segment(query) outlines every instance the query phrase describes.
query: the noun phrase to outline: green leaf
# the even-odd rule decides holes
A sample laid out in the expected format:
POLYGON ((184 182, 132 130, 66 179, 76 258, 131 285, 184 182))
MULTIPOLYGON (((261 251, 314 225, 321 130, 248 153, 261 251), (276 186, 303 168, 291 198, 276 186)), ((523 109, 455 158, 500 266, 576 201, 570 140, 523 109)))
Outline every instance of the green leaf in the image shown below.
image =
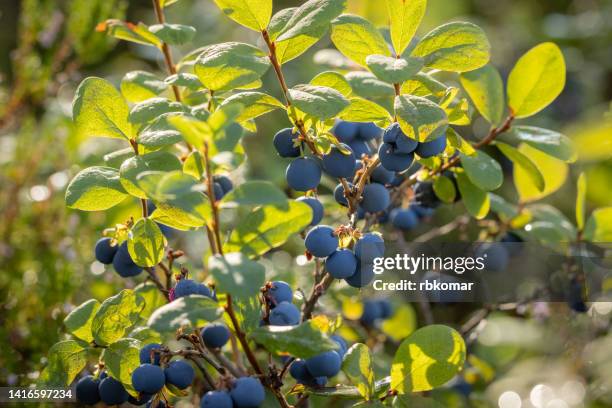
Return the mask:
POLYGON ((439 402, 432 398, 428 398, 416 395, 408 395, 404 394, 402 395, 398 395, 393 398, 391 406, 394 408, 445 408, 445 406, 439 402))
POLYGON ((327 27, 331 21, 343 12, 346 6, 346 0, 309 0, 300 6, 289 20, 277 38, 277 41, 285 41, 299 36, 305 34, 316 32, 327 27))
POLYGON ((401 55, 410 43, 416 32, 425 14, 427 4, 427 0, 386 0, 386 4, 390 23, 390 36, 396 55, 401 55))
POLYGON ((389 337, 395 341, 398 342, 409 336, 417 327, 417 318, 415 310, 410 304, 401 304, 396 309, 391 317, 382 322, 381 330, 389 337))
POLYGON ((261 345, 272 353, 289 353, 294 357, 304 359, 309 358, 324 352, 338 349, 338 345, 321 332, 321 330, 311 321, 307 321, 297 326, 262 326, 257 328, 248 334, 249 338, 261 345))
POLYGON ((208 266, 212 275, 215 280, 216 288, 220 293, 224 293, 231 294, 233 298, 244 299, 258 294, 265 281, 265 268, 257 262, 249 260, 246 256, 241 253, 236 252, 223 255, 216 255, 209 258, 208 266))
POLYGON ((224 246, 224 252, 242 252, 252 258, 265 253, 272 249, 285 243, 291 236, 300 232, 311 222, 312 211, 308 205, 300 202, 289 202, 287 206, 276 206, 268 205, 257 208, 243 219, 241 223, 232 231, 228 241, 224 246))
POLYGON ((128 241, 128 250, 133 262, 142 267, 153 267, 162 261, 164 256, 164 237, 158 225, 152 220, 145 218, 140 218, 130 231, 128 241))
POLYGON ((349 105, 349 101, 339 92, 334 89, 327 87, 302 84, 289 89, 289 98, 293 105, 303 112, 313 116, 321 120, 332 118, 342 111, 345 107, 349 105))
POLYGON ((145 124, 154 120, 163 114, 174 112, 178 113, 184 111, 184 108, 182 104, 177 102, 172 102, 166 98, 152 98, 136 104, 132 108, 129 115, 129 121, 134 124, 145 124))
POLYGON ((515 166, 513 170, 514 176, 514 180, 521 202, 529 202, 538 200, 551 194, 558 190, 564 183, 567 177, 568 171, 568 165, 564 162, 550 156, 526 144, 521 144, 517 150, 532 161, 538 169, 543 177, 545 186, 543 190, 539 190, 528 173, 521 166, 515 166))
POLYGON ((263 31, 268 26, 272 13, 272 0, 214 0, 216 4, 222 11, 226 15, 231 19, 244 26, 258 32, 263 31))
POLYGON ((134 24, 114 19, 110 19, 98 26, 106 31, 107 35, 123 40, 139 44, 153 46, 161 48, 163 41, 154 34, 150 32, 148 27, 142 23, 134 24))
POLYGON ((509 133, 509 137, 519 140, 549 155, 566 162, 572 162, 576 160, 576 155, 572 141, 563 134, 551 130, 528 126, 513 126, 511 133, 509 133))
POLYGON ((100 303, 95 299, 90 299, 74 309, 66 316, 63 322, 66 328, 70 334, 79 339, 89 343, 93 340, 91 329, 93 318, 100 306, 100 303))
POLYGON ((419 72, 412 78, 407 81, 402 85, 400 93, 403 94, 407 94, 424 97, 426 96, 433 95, 437 97, 443 97, 447 90, 447 86, 435 79, 430 75, 423 72, 419 72))
POLYGON ((435 193, 438 198, 442 201, 446 203, 452 203, 455 201, 456 193, 455 186, 451 179, 443 175, 441 175, 434 180, 433 187, 435 193))
POLYGON ((472 102, 482 116, 493 125, 499 125, 503 118, 505 107, 505 98, 502 78, 496 68, 490 65, 486 65, 473 71, 462 73, 460 77, 461 83, 469 96, 472 102))
POLYGON ((203 86, 197 76, 189 73, 181 72, 170 76, 166 78, 164 82, 168 85, 184 87, 192 91, 196 91, 200 90, 203 86))
POLYGON ((369 72, 359 71, 354 71, 347 73, 345 77, 351 86, 355 94, 363 98, 369 99, 370 98, 394 97, 395 93, 393 86, 383 81, 379 80, 376 76, 369 72))
POLYGON ((95 166, 84 169, 81 171, 72 179, 67 188, 65 196, 65 200, 68 207, 85 211, 99 211, 108 209, 118 204, 126 198, 127 194, 120 181, 119 172, 115 169, 109 167, 95 166))
POLYGON ((180 224, 190 227, 199 227, 204 225, 206 221, 211 219, 211 211, 210 204, 202 191, 203 186, 194 178, 178 171, 168 173, 154 172, 142 173, 138 178, 138 186, 146 192, 148 197, 151 197, 159 211, 165 215, 174 219, 180 224))
POLYGON ((491 191, 495 190, 501 186, 503 182, 503 172, 499 163, 488 155, 482 151, 476 151, 477 153, 471 156, 460 154, 462 166, 465 170, 465 172, 473 184, 482 189, 487 191, 491 191))
POLYGON ((545 186, 545 181, 537 166, 526 156, 510 145, 500 142, 496 142, 496 145, 505 156, 517 166, 521 167, 522 169, 531 180, 533 184, 540 192, 544 190, 545 186))
POLYGON ((374 393, 374 381, 375 379, 372 367, 372 361, 368 346, 361 343, 356 343, 348 349, 343 359, 342 370, 349 379, 352 384, 357 387, 360 395, 367 401, 369 401, 374 393))
POLYGON ((76 91, 72 106, 73 120, 75 124, 77 136, 82 137, 105 137, 130 139, 132 135, 132 129, 128 120, 129 108, 124 98, 111 83, 103 79, 95 77, 89 77, 82 81, 76 91))
POLYGON ((266 72, 270 65, 270 63, 265 53, 258 48, 248 44, 232 42, 213 45, 208 47, 201 53, 196 62, 194 71, 204 86, 209 89, 216 91, 229 90, 242 87, 250 84, 257 80, 266 72))
POLYGON ((464 172, 457 172, 455 176, 457 180, 459 191, 461 194, 463 203, 470 214, 477 219, 483 219, 488 213, 490 209, 490 198, 488 194, 473 184, 464 172))
POLYGON ((395 390, 400 394, 427 391, 440 386, 452 379, 462 368, 465 360, 466 348, 465 343, 460 334, 452 328, 441 325, 430 325, 417 330, 401 343, 394 357, 391 370, 391 388, 395 390))
POLYGON ((157 151, 138 156, 134 156, 123 162, 119 170, 120 177, 120 181, 124 189, 130 194, 139 198, 147 198, 146 194, 142 189, 138 187, 138 176, 142 173, 149 171, 166 171, 181 170, 181 165, 180 161, 174 154, 164 151, 157 151))
POLYGON ((130 394, 136 395, 138 394, 134 389, 132 385, 132 373, 140 364, 140 360, 139 356, 141 345, 141 341, 131 338, 123 338, 109 345, 104 351, 102 358, 109 375, 122 383, 126 388, 130 394))
POLYGON ((419 72, 423 66, 422 60, 418 58, 410 58, 406 59, 380 55, 369 55, 366 59, 366 63, 369 69, 380 79, 386 82, 394 84, 396 83, 400 84, 409 79, 419 72))
POLYGON ((338 116, 340 119, 353 122, 373 122, 380 127, 385 128, 391 123, 393 119, 386 109, 379 105, 369 100, 357 97, 353 97, 349 99, 350 105, 341 112, 338 116))
POLYGON ((576 224, 579 230, 583 230, 584 228, 586 209, 587 178, 585 173, 583 171, 579 176, 577 183, 577 192, 575 214, 576 212, 576 224))
POLYGON ((186 141, 197 148, 202 148, 205 143, 210 143, 213 137, 213 131, 208 123, 187 115, 174 115, 167 118, 168 123, 179 132, 186 141))
MULTIPOLYGON (((240 326, 245 333, 250 333, 258 327, 260 327, 262 314, 259 296, 254 296, 247 299, 232 299, 237 320, 240 326)), ((228 320, 230 316, 225 315, 226 320, 228 320)))
POLYGON ((46 386, 53 387, 60 387, 64 388, 69 386, 80 371, 86 366, 87 360, 87 350, 75 340, 67 340, 56 343, 49 350, 47 365, 41 373, 40 382, 46 386))
POLYGON ((509 75, 507 87, 508 103, 515 117, 520 118, 531 116, 548 106, 561 92, 565 86, 566 70, 564 58, 558 46, 553 43, 547 42, 539 45, 531 49, 519 59, 509 75))
POLYGON ((92 322, 92 331, 94 340, 97 345, 108 345, 122 338, 126 333, 136 322, 140 317, 140 313, 143 309, 145 305, 143 299, 133 291, 128 289, 124 289, 118 294, 105 300, 96 313, 92 322))
POLYGON ((122 95, 130 102, 141 102, 147 99, 157 96, 167 89, 167 84, 158 78, 154 74, 144 71, 131 71, 124 76, 121 82, 120 87, 122 95))
POLYGON ((586 224, 584 232, 584 236, 587 241, 596 242, 605 242, 607 243, 612 242, 612 207, 603 207, 605 208, 600 208, 593 211, 586 224))
POLYGON ((268 181, 263 181, 256 180, 252 181, 248 181, 239 185, 222 198, 220 205, 221 208, 234 208, 240 206, 269 205, 269 204, 282 205, 287 204, 287 198, 283 191, 282 191, 272 183, 268 181))
POLYGON ((422 38, 412 53, 412 56, 421 57, 425 60, 425 66, 435 69, 454 72, 463 72, 475 70, 485 65, 490 60, 490 44, 485 34, 481 28, 471 23, 463 22, 451 22, 434 29, 422 38))
POLYGON ((517 207, 509 203, 501 197, 492 193, 489 193, 490 200, 491 204, 491 210, 497 214, 503 220, 510 220, 518 216, 518 211, 517 207))
POLYGON ((422 142, 435 139, 445 134, 448 124, 448 119, 444 110, 434 103, 425 98, 409 95, 402 95, 395 98, 394 108, 397 119, 403 132, 410 138, 422 142))
POLYGON ((338 50, 349 59, 362 66, 367 66, 366 59, 369 55, 377 54, 383 56, 390 56, 390 51, 381 33, 367 20, 357 15, 345 14, 335 19, 332 23, 331 39, 338 50))
POLYGON ((239 104, 243 107, 242 112, 236 119, 236 121, 241 122, 248 120, 253 119, 262 115, 280 108, 284 110, 284 105, 275 98, 265 93, 252 91, 247 91, 232 95, 223 102, 220 106, 226 106, 234 103, 239 104))
MULTIPOLYGON (((150 282, 145 282, 140 284, 134 288, 134 292, 144 300, 145 306, 141 313, 141 317, 148 318, 157 308, 162 306, 166 304, 167 300, 164 295, 164 294, 160 292, 156 285, 150 282)), ((130 335, 131 338, 135 336, 130 335)))
POLYGON ((315 76, 310 82, 311 85, 328 87, 336 90, 346 97, 349 98, 352 92, 351 86, 344 76, 336 72, 332 71, 325 71, 315 76))
POLYGON ((187 326, 195 328, 216 320, 222 315, 223 311, 216 302, 211 298, 198 295, 192 295, 179 298, 170 303, 163 306, 158 309, 149 317, 147 325, 151 328, 161 333, 173 332, 183 326, 187 326))
POLYGON ((150 26, 148 30, 169 45, 182 45, 191 41, 194 37, 196 33, 196 29, 191 26, 179 24, 174 24, 164 23, 150 26))
MULTIPOLYGON (((137 327, 129 333, 128 337, 134 339, 139 340, 142 344, 157 343, 161 343, 162 339, 160 334, 154 330, 148 327, 137 327)), ((155 289, 161 294, 157 288, 155 289)))
POLYGON ((449 144, 460 152, 465 155, 471 156, 475 154, 476 150, 472 146, 471 144, 464 139, 451 127, 449 127, 446 132, 446 136, 449 144))
POLYGON ((271 40, 275 42, 275 47, 277 59, 281 65, 293 59, 302 54, 313 45, 326 33, 328 26, 326 25, 317 26, 310 30, 290 39, 282 41, 276 41, 282 31, 288 29, 287 25, 298 10, 297 6, 281 10, 273 16, 268 27, 268 33, 271 40))

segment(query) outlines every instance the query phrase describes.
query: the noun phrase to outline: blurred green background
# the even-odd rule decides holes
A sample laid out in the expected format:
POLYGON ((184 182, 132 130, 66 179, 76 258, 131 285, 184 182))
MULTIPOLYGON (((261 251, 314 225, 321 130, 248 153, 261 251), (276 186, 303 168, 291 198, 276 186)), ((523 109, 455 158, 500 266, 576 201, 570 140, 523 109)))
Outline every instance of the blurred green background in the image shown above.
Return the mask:
MULTIPOLYGON (((94 30, 98 22, 111 18, 151 23, 155 20, 148 0, 2 0, 0 7, 0 385, 28 384, 37 377, 48 349, 60 337, 62 320, 72 305, 91 297, 105 299, 126 284, 93 262, 93 245, 103 229, 138 213, 134 203, 125 203, 106 213, 85 213, 67 210, 63 199, 65 186, 74 174, 85 165, 100 164, 102 155, 114 150, 115 142, 96 139, 80 144, 70 128, 70 102, 80 79, 90 75, 102 76, 117 84, 126 71, 137 69, 164 72, 163 62, 155 49, 119 43, 94 30)), ((573 211, 575 178, 580 171, 586 171, 589 179, 588 201, 590 208, 612 205, 612 114, 609 107, 612 96, 612 0, 495 0, 430 0, 421 34, 449 20, 467 20, 480 24, 488 34, 493 50, 492 62, 505 76, 519 56, 538 42, 553 41, 561 46, 568 65, 568 79, 565 91, 553 105, 531 120, 530 124, 563 131, 577 143, 579 158, 565 187, 546 200, 570 217, 573 211)), ((210 0, 181 0, 167 10, 167 21, 193 25, 199 30, 193 48, 208 44, 229 41, 258 42, 256 34, 238 26, 222 15, 210 0)), ((288 120, 279 113, 258 121, 258 132, 247 136, 243 141, 250 161, 237 177, 269 179, 283 186, 285 163, 280 159, 270 160, 270 141, 277 129, 288 125, 288 120)), ((289 84, 305 82, 326 68, 312 62, 317 50, 332 47, 329 39, 325 38, 303 56, 287 64, 285 71, 289 84)), ((380 26, 386 23, 386 11, 382 2, 373 0, 349 0, 349 11, 369 18, 380 26)), ((195 260, 201 255, 202 237, 190 236, 183 244, 195 260)), ((280 98, 272 70, 266 74, 264 87, 280 98)), ((275 0, 275 9, 299 5, 301 1, 275 0)), ((473 134, 485 132, 484 122, 474 121, 473 134)), ((609 340, 607 345, 597 345, 609 354, 612 350, 609 340)), ((451 324, 460 318, 449 312, 447 318, 451 324)), ((174 49, 177 58, 190 49, 174 49)), ((535 365, 527 370, 554 369, 535 365)), ((507 196, 515 193, 509 188, 507 196)))

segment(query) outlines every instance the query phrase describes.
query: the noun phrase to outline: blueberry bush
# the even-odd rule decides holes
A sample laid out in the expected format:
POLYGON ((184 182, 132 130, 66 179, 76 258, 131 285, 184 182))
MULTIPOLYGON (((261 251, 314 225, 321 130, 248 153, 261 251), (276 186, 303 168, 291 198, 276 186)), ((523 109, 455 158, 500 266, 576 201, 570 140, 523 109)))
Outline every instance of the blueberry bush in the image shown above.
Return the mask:
MULTIPOLYGON (((472 386, 456 378, 461 371, 479 372, 486 382, 486 363, 469 353, 470 334, 479 321, 460 330, 439 323, 416 327, 413 309, 378 296, 357 302, 352 301, 374 278, 373 261, 385 255, 385 242, 428 223, 436 208, 461 203, 467 214, 448 225, 422 233, 422 238, 474 222, 482 226, 480 250, 497 264, 488 267, 504 269, 508 254, 494 242, 609 242, 612 213, 608 206, 585 215, 586 176, 579 177, 575 224, 553 208, 535 203, 562 187, 575 154, 572 143, 561 133, 516 121, 534 116, 554 101, 565 87, 566 63, 559 47, 551 42, 536 44, 520 57, 505 80, 491 62, 491 46, 484 31, 472 23, 452 21, 416 38, 415 34, 428 8, 426 0, 385 0, 389 25, 382 30, 359 15, 347 14, 345 0, 312 0, 273 13, 273 0, 214 0, 229 24, 238 24, 259 34, 257 43, 229 42, 208 45, 192 44, 196 28, 165 20, 165 10, 177 1, 153 0, 156 22, 134 24, 113 18, 98 23, 97 30, 121 40, 149 47, 164 56, 167 77, 141 70, 126 72, 118 88, 104 78, 84 78, 73 97, 72 117, 78 138, 113 138, 123 141, 124 148, 105 155, 103 163, 82 169, 68 184, 65 197, 68 208, 84 211, 107 211, 128 199, 140 202, 141 216, 107 227, 92 250, 97 260, 126 280, 126 288, 101 302, 92 298, 71 311, 64 320, 66 336, 51 348, 39 382, 51 386, 74 386, 81 404, 171 406, 182 399, 204 407, 307 406, 351 403, 378 406, 440 406, 428 393, 454 380, 457 388, 472 386), (241 140, 274 110, 285 113, 287 125, 276 133, 265 160, 288 159, 285 192, 267 180, 240 181, 234 171, 247 160, 241 140), (297 240, 303 245, 303 261, 313 270, 309 287, 299 287, 267 276, 274 249, 297 240), (336 50, 320 55, 322 66, 335 58, 334 69, 315 74, 307 83, 291 83, 282 67, 298 57, 328 34, 336 50), (206 237, 202 279, 178 242, 178 237, 197 231, 206 237), (505 181, 500 161, 512 162, 517 203, 494 193, 505 181), (488 123, 488 131, 481 139, 465 133, 466 126, 479 116, 488 123), (262 89, 262 76, 271 69, 279 86, 273 90, 262 89), (194 47, 176 61, 172 47, 194 47), (389 336, 388 348, 378 343, 382 332, 389 336)), ((575 296, 570 306, 577 314, 587 310, 579 280, 569 278, 575 296)))

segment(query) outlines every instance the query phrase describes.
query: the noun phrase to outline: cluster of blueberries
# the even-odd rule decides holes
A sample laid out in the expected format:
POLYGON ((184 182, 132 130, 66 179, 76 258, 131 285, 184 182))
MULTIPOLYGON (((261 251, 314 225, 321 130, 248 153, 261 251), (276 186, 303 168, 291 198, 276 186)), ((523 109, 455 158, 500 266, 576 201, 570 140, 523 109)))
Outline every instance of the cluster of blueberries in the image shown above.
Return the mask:
POLYGON ((298 383, 312 387, 320 387, 325 386, 329 378, 333 377, 338 374, 341 369, 343 358, 348 349, 348 345, 344 339, 338 335, 333 335, 330 337, 338 346, 339 349, 325 352, 304 360, 297 359, 292 362, 289 368, 289 373, 298 383))
POLYGON ((104 237, 97 241, 95 248, 95 256, 96 260, 106 265, 112 264, 115 270, 120 276, 125 278, 132 277, 139 275, 143 270, 141 267, 134 263, 128 251, 127 241, 115 246, 112 238, 104 237))
POLYGON ((383 256, 385 251, 384 239, 377 233, 365 233, 357 240, 352 249, 339 247, 339 238, 332 227, 325 225, 318 225, 309 230, 305 239, 305 245, 308 252, 318 258, 325 258, 325 267, 328 273, 335 279, 343 279, 351 286, 358 288, 364 287, 371 282, 374 276, 373 265, 375 259, 383 256))
MULTIPOLYGON (((335 376, 340 370, 343 357, 347 349, 347 343, 339 336, 335 335, 331 337, 338 345, 339 349, 322 353, 311 358, 304 360, 297 359, 292 362, 290 368, 290 374, 299 382, 305 385, 315 387, 325 385, 328 378, 335 376)), ((290 286, 284 281, 273 281, 268 286, 265 292, 265 299, 270 309, 268 320, 270 325, 281 326, 290 326, 299 324, 300 320, 300 310, 292 303, 293 297, 293 292, 290 286)))
POLYGON ((215 292, 211 290, 208 286, 203 283, 197 282, 191 279, 185 278, 178 280, 174 288, 170 290, 169 296, 171 301, 177 299, 181 297, 192 295, 201 295, 212 299, 217 300, 215 292))
MULTIPOLYGON (((201 408, 256 408, 265 400, 265 392, 262 384, 258 379, 251 377, 241 377, 234 381, 230 390, 216 390, 210 391, 203 395, 200 401, 201 408)), ((206 347, 210 349, 221 349, 229 340, 230 336, 230 332, 226 325, 218 323, 213 323, 204 327, 201 331, 201 337, 206 347)))
POLYGON ((213 186, 215 198, 216 200, 220 200, 222 198, 233 189, 233 184, 230 178, 224 175, 213 175, 213 186))
POLYGON ((363 303, 363 311, 359 321, 366 327, 374 327, 381 321, 390 318, 393 314, 393 305, 387 298, 378 298, 376 299, 366 299, 363 303))

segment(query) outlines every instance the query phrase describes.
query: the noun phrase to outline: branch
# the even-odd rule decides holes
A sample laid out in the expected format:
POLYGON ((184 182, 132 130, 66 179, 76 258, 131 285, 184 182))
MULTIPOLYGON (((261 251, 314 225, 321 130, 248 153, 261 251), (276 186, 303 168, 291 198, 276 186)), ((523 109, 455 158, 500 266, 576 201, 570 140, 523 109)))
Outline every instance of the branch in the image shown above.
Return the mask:
MULTIPOLYGON (((219 214, 216 197, 214 191, 214 183, 212 171, 210 164, 209 156, 208 143, 204 142, 203 153, 205 164, 205 168, 207 188, 208 196, 210 203, 213 216, 212 235, 214 235, 214 241, 216 241, 214 253, 223 255, 222 245, 223 245, 219 229, 219 214)), ((211 234, 209 232, 209 239, 211 234)))
POLYGON ((310 297, 306 301, 303 306, 302 317, 302 322, 309 320, 312 316, 315 307, 318 300, 326 291, 330 287, 334 280, 332 276, 326 273, 320 283, 314 285, 310 297))

